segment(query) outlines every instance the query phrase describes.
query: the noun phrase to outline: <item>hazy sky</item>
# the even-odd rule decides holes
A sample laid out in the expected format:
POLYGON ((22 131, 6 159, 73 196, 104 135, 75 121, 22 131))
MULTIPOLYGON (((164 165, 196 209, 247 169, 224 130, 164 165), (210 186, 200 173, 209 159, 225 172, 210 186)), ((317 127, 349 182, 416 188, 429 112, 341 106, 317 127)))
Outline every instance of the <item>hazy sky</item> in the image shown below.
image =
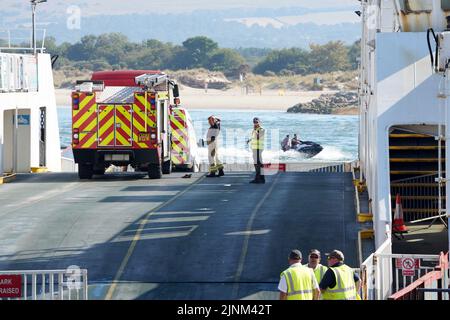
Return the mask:
MULTIPOLYGON (((69 6, 76 5, 80 7, 85 15, 106 14, 113 14, 156 11, 160 13, 175 12, 183 12, 201 9, 225 9, 241 7, 254 8, 262 7, 267 8, 292 7, 305 7, 312 8, 335 7, 358 6, 359 2, 356 0, 261 0, 129 0, 125 1, 121 0, 47 0, 49 2, 39 5, 39 10, 48 11, 52 13, 63 14, 69 6)), ((27 12, 29 7, 29 0, 1 0, 4 9, 13 9, 27 12)))

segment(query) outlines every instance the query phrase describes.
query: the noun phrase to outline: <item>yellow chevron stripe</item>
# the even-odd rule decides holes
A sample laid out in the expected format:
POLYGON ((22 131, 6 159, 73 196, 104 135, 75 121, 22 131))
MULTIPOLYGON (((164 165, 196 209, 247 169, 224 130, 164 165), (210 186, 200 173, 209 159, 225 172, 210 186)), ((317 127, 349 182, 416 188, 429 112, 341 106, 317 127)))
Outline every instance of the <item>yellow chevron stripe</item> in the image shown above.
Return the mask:
POLYGON ((116 132, 116 140, 119 140, 122 145, 124 146, 128 146, 132 143, 126 139, 118 132, 116 132))
POLYGON ((174 165, 178 165, 182 163, 181 162, 176 156, 173 156, 172 158, 172 162, 174 165))
POLYGON ((135 121, 133 122, 133 126, 139 130, 141 132, 146 132, 145 128, 141 126, 141 124, 139 122, 135 121))
POLYGON ((172 130, 172 134, 175 138, 176 140, 182 144, 187 148, 188 147, 187 142, 184 138, 184 137, 179 134, 176 130, 172 130))
POLYGON ((145 97, 139 96, 136 95, 135 97, 140 103, 146 107, 146 114, 149 112, 147 116, 146 117, 148 126, 155 128, 156 127, 156 123, 151 119, 151 116, 155 117, 156 113, 156 110, 151 110, 151 106, 149 102, 147 101, 145 97))
MULTIPOLYGON (((86 111, 85 112, 83 116, 74 124, 73 125, 74 128, 79 128, 92 114, 92 113, 96 112, 96 105, 94 104, 93 106, 86 111)), ((75 110, 74 113, 74 117, 76 117, 81 110, 77 112, 75 110)), ((94 121, 95 123, 95 120, 94 121)))
POLYGON ((95 95, 89 96, 86 95, 84 99, 81 101, 80 101, 79 105, 79 109, 81 110, 86 106, 94 99, 95 95))
POLYGON ((185 133, 185 127, 174 117, 172 117, 172 124, 173 122, 176 126, 178 128, 185 133))
MULTIPOLYGON (((107 121, 105 125, 104 125, 100 128, 99 129, 99 134, 98 132, 99 137, 103 135, 108 129, 114 125, 114 117, 111 118, 107 121)), ((114 130, 113 131, 114 133, 114 130)))
POLYGON ((184 112, 185 111, 183 111, 179 109, 173 109, 174 113, 178 114, 176 115, 178 116, 184 121, 186 121, 186 116, 184 112))
MULTIPOLYGON (((120 124, 122 130, 130 137, 131 137, 131 116, 130 112, 128 112, 124 106, 116 106, 116 111, 123 115, 127 121, 126 123, 123 121, 118 117, 116 117, 116 123, 120 124)), ((119 131, 116 130, 116 141, 119 140, 121 144, 125 146, 129 146, 131 145, 131 141, 126 137, 122 136, 119 131)))
POLYGON ((86 131, 90 131, 94 129, 97 125, 97 118, 96 118, 83 130, 86 131))
POLYGON ((184 153, 182 149, 182 148, 179 147, 179 146, 175 144, 171 147, 174 147, 171 149, 175 150, 178 154, 183 153, 184 153))
MULTIPOLYGON (((83 148, 90 148, 96 141, 96 136, 94 133, 91 138, 82 146, 80 147, 83 148)), ((81 135, 80 136, 81 138, 81 135)))
MULTIPOLYGON (((154 121, 150 118, 150 114, 154 114, 155 113, 151 112, 149 108, 147 108, 150 113, 148 117, 147 114, 147 113, 143 111, 141 111, 140 107, 135 104, 133 106, 135 114, 137 114, 142 120, 145 123, 149 126, 152 127, 156 127, 156 125, 154 121)), ((147 128, 143 129, 143 128, 139 130, 147 132, 147 128)), ((140 98, 136 96, 137 99, 143 103, 140 98)))
POLYGON ((107 146, 113 141, 114 137, 114 131, 112 131, 104 140, 99 143, 100 146, 107 146))

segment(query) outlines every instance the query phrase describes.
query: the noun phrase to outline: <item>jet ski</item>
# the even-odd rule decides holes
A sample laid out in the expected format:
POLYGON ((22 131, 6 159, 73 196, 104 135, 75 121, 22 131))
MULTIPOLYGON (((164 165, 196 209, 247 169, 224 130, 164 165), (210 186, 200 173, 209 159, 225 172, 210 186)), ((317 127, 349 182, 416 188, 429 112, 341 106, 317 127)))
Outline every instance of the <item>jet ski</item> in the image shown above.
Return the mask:
MULTIPOLYGON (((296 145, 296 146, 290 148, 289 150, 294 150, 299 152, 303 154, 308 158, 311 158, 315 156, 320 153, 323 149, 323 147, 317 143, 310 141, 301 141, 301 143, 296 145)), ((286 148, 283 148, 283 151, 287 151, 286 148)))

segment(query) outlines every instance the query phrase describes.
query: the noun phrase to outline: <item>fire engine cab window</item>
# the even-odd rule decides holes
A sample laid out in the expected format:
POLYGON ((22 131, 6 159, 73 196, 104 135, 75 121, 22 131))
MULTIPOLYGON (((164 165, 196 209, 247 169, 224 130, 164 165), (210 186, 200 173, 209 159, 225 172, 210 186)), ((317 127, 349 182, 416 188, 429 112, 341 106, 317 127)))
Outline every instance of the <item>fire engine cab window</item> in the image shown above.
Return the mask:
MULTIPOLYGON (((403 1, 398 1, 400 2, 401 10, 407 13, 431 12, 433 8, 433 0, 401 0, 403 1)), ((442 2, 446 2, 448 1, 444 1, 442 2)))

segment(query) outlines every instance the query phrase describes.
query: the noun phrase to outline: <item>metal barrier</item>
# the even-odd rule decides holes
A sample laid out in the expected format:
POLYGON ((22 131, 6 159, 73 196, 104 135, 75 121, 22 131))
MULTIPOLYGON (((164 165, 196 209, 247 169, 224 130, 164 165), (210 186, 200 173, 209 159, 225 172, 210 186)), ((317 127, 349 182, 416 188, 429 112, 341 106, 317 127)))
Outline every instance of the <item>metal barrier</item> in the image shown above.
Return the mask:
POLYGON ((343 164, 331 165, 327 166, 310 170, 310 172, 317 172, 315 173, 323 172, 327 173, 340 172, 350 172, 348 163, 341 163, 343 164))
POLYGON ((386 254, 390 253, 392 244, 391 240, 389 227, 386 225, 386 233, 388 236, 387 240, 378 248, 376 252, 372 254, 365 260, 361 266, 362 293, 361 298, 364 300, 383 300, 389 296, 389 291, 392 284, 390 269, 392 265, 386 265, 386 261, 379 261, 377 257, 382 254, 386 254), (382 270, 387 270, 388 272, 386 276, 382 270))
POLYGON ((429 272, 401 290, 390 296, 388 300, 449 300, 449 254, 441 253, 438 266, 433 271, 429 272))
MULTIPOLYGON (((436 217, 440 215, 439 208, 439 184, 435 181, 438 177, 437 173, 432 175, 429 175, 393 181, 391 183, 391 194, 394 200, 397 193, 400 194, 402 202, 403 214, 405 222, 417 222, 423 219, 436 217)), ((445 208, 445 185, 441 187, 441 192, 443 204, 443 208, 445 208)))
MULTIPOLYGON (((8 278, 19 277, 17 286, 11 291, 16 293, 15 297, 4 298, 0 298, 0 300, 4 299, 11 300, 88 300, 88 285, 87 270, 72 266, 65 270, 42 270, 0 271, 0 278, 4 279, 8 278)), ((0 291, 0 296, 3 296, 0 291)))
POLYGON ((386 300, 394 293, 412 284, 417 280, 431 272, 435 271, 435 267, 440 262, 440 255, 422 255, 400 254, 391 254, 391 239, 389 238, 375 253, 368 257, 361 267, 362 289, 362 300, 386 300), (405 259, 409 259, 415 262, 416 266, 410 272, 411 275, 403 275, 403 269, 399 262, 405 259))

